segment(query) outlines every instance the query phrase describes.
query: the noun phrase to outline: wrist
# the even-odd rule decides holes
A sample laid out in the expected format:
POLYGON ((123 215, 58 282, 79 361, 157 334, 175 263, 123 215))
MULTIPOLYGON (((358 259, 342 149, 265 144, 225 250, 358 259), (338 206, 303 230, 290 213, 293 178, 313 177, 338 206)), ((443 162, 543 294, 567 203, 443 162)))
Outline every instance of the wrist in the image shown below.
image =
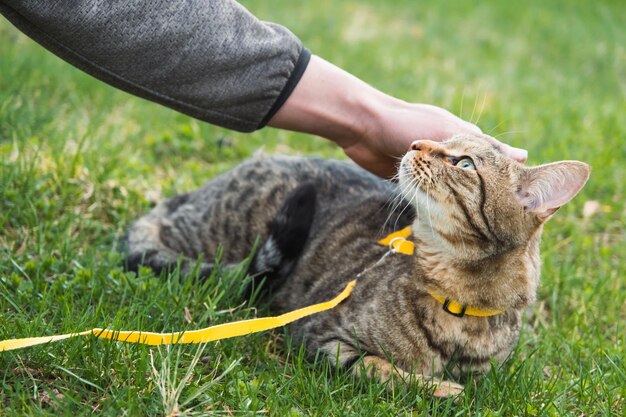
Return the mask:
POLYGON ((316 56, 312 56, 307 68, 290 96, 268 124, 273 127, 314 134, 328 139, 336 143, 344 149, 354 145, 366 137, 372 137, 372 132, 377 130, 381 113, 381 102, 389 97, 348 73, 316 56))

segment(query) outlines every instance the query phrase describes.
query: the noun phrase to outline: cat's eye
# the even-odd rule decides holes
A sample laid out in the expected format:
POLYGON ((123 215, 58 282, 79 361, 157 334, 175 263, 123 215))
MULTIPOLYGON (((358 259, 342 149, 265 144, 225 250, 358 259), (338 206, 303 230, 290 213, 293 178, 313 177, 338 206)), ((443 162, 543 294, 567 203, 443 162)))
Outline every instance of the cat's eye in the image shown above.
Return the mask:
POLYGON ((459 159, 454 165, 460 168, 468 170, 474 170, 476 169, 474 164, 471 158, 467 157, 466 157, 459 159))

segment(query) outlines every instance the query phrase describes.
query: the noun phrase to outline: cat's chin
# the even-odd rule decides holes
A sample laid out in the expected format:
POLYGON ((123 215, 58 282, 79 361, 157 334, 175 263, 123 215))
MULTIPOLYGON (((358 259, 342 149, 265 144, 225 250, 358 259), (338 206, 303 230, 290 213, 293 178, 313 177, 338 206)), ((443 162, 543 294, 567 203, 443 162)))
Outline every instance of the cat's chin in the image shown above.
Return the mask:
POLYGON ((398 180, 401 193, 405 198, 406 200, 410 201, 413 206, 415 206, 417 201, 419 201, 423 198, 428 198, 428 192, 421 187, 423 180, 418 176, 416 176, 414 171, 404 163, 402 163, 398 172, 398 180))
POLYGON ((426 175, 419 171, 419 168, 416 168, 412 162, 412 159, 407 157, 408 153, 402 160, 398 172, 398 180, 400 187, 402 193, 406 199, 410 200, 417 195, 421 195, 423 198, 430 199, 433 195, 437 193, 434 180, 432 176, 426 175))
POLYGON ((433 221, 439 221, 439 217, 444 217, 447 213, 446 206, 439 203, 440 199, 435 189, 425 189, 415 184, 400 184, 400 186, 402 195, 418 213, 418 217, 424 217, 431 226, 433 221))

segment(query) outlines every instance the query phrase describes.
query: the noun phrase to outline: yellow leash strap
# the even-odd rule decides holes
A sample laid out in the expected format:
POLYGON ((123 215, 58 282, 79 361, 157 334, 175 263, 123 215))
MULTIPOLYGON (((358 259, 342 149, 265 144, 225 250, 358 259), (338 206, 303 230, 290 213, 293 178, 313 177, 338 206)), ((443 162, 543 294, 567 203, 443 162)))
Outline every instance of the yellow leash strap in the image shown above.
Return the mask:
POLYGON ((252 319, 217 325, 202 329, 175 333, 159 333, 135 331, 118 331, 98 328, 76 333, 39 337, 15 339, 0 341, 0 352, 28 347, 80 336, 92 335, 99 338, 132 343, 151 345, 202 343, 220 340, 255 333, 280 327, 310 315, 331 309, 335 307, 350 295, 356 283, 356 280, 349 282, 343 291, 333 299, 286 313, 278 316, 252 319))
MULTIPOLYGON (((121 331, 97 328, 81 332, 48 336, 4 340, 0 342, 0 352, 49 343, 74 337, 93 335, 98 338, 116 341, 149 345, 205 343, 255 333, 280 327, 305 317, 334 308, 349 296, 356 284, 356 280, 349 282, 342 292, 333 299, 286 313, 279 316, 251 319, 217 325, 202 329, 182 332, 166 333, 159 333, 136 331, 121 331)), ((465 315, 481 317, 488 317, 502 313, 502 310, 484 310, 464 305, 434 293, 430 292, 431 296, 441 303, 446 312, 461 317, 465 315)), ((377 243, 388 246, 395 252, 407 255, 413 255, 415 248, 414 243, 406 239, 411 235, 411 228, 407 227, 389 235, 377 243)))
MULTIPOLYGON (((458 317, 463 317, 464 315, 480 317, 488 317, 500 314, 504 312, 503 310, 487 310, 461 304, 448 298, 439 295, 433 292, 429 291, 430 295, 443 305, 443 310, 458 317)), ((407 239, 411 233, 411 227, 409 226, 387 236, 377 243, 392 248, 395 252, 407 255, 413 255, 415 248, 415 244, 407 239)))
POLYGON ((411 232, 411 227, 409 226, 405 228, 395 232, 382 239, 378 243, 385 246, 390 246, 395 252, 400 253, 407 255, 412 255, 414 252, 414 243, 406 239, 410 236, 411 232))

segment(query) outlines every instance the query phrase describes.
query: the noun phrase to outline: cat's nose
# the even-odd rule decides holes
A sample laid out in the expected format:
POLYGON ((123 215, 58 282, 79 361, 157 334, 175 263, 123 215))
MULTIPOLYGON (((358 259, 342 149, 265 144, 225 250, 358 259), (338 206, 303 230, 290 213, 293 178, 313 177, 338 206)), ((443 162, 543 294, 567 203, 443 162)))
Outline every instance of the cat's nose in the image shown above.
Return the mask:
POLYGON ((422 151, 426 153, 431 153, 433 149, 435 149, 439 147, 439 146, 436 142, 429 140, 417 140, 413 142, 412 142, 409 148, 409 151, 422 151))

